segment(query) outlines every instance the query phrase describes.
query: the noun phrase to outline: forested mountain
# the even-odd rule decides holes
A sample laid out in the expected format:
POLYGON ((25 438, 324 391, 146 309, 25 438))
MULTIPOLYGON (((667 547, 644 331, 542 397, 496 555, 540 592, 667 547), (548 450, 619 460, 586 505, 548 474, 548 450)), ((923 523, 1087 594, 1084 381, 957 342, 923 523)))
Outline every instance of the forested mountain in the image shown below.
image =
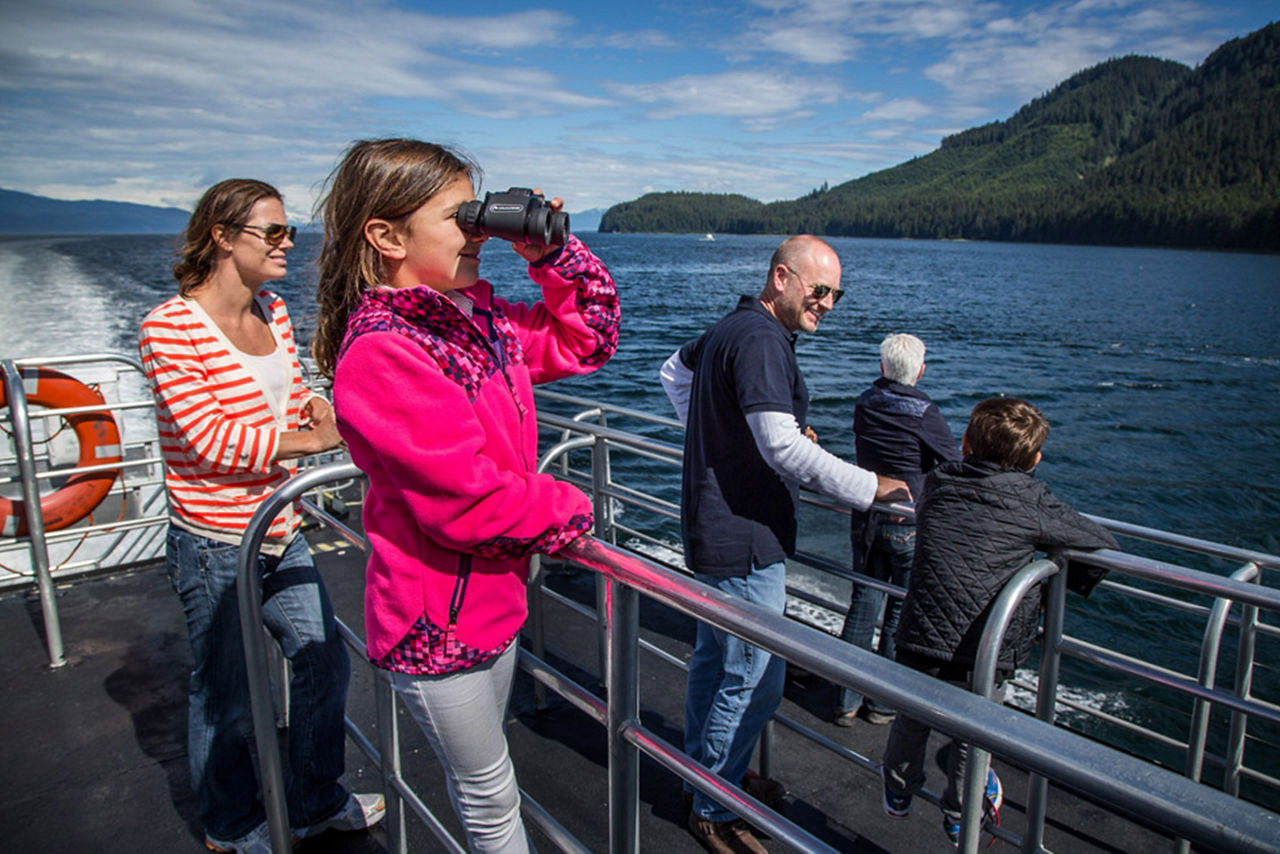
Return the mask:
POLYGON ((190 213, 180 209, 107 201, 62 201, 0 188, 0 234, 110 234, 149 233, 178 234, 185 229, 190 213))
POLYGON ((1171 61, 1135 56, 1117 58, 1080 72, 1008 118, 945 138, 938 150, 892 168, 790 201, 763 204, 740 195, 658 192, 611 208, 602 219, 600 231, 779 233, 808 232, 827 235, 1129 244, 1280 250, 1280 23, 1272 25, 1221 46, 1195 70, 1171 61))

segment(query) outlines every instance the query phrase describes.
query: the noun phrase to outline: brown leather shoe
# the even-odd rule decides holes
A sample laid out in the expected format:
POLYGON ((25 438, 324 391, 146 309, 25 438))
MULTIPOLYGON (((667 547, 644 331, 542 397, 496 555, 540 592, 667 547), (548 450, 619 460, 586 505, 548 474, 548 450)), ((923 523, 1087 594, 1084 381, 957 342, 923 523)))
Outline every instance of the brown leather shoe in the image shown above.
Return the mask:
POLYGON ((763 776, 754 771, 749 769, 740 782, 741 788, 748 794, 775 811, 779 811, 785 804, 785 799, 788 793, 786 787, 780 782, 774 779, 763 776))
POLYGON ((721 822, 710 821, 690 812, 688 826, 693 837, 713 854, 768 854, 767 850, 756 838, 745 822, 740 819, 733 819, 721 822))

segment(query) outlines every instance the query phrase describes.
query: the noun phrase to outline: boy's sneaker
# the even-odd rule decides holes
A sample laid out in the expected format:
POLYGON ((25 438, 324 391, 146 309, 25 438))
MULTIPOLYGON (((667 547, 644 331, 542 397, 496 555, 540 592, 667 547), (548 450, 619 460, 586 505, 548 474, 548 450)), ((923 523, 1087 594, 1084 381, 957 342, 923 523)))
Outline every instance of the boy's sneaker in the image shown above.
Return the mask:
MULTIPOLYGON (((989 822, 998 826, 1000 822, 999 815, 999 809, 1003 802, 1003 786, 997 774, 989 766, 986 789, 985 787, 982 819, 984 823, 989 822)), ((943 810, 943 827, 951 843, 958 846, 960 841, 960 834, 961 814, 943 810)))
POLYGON ((881 772, 883 787, 883 811, 889 818, 902 819, 909 815, 913 795, 909 793, 897 793, 890 789, 882 765, 881 772))
POLYGON ((369 828, 381 821, 385 816, 385 799, 381 794, 371 793, 369 794, 350 794, 345 804, 331 817, 308 827, 294 829, 293 834, 299 839, 312 837, 331 829, 343 832, 348 832, 369 828))
POLYGON ((206 834, 204 844, 208 850, 222 854, 272 854, 269 825, 264 821, 245 835, 237 839, 231 840, 222 840, 206 834))
POLYGON ((1003 786, 994 769, 989 767, 986 787, 984 794, 984 818, 998 825, 999 821, 999 810, 1003 802, 1003 786))
POLYGON ((961 829, 961 814, 943 810, 943 828, 949 840, 953 846, 959 846, 961 829))

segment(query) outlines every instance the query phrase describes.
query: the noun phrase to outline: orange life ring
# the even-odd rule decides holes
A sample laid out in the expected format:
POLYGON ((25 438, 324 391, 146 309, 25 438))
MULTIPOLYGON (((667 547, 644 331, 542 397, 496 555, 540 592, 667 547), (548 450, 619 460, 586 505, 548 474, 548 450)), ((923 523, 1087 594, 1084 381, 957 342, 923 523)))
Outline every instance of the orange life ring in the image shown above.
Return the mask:
MULTIPOLYGON (((74 473, 55 491, 42 497, 40 502, 45 529, 51 531, 68 527, 87 515, 105 498, 119 473, 119 469, 74 473)), ((50 408, 77 407, 106 404, 103 396, 97 391, 66 374, 47 368, 22 369, 22 377, 28 403, 50 408)), ((121 436, 110 411, 100 410, 62 416, 74 430, 79 446, 79 456, 76 467, 122 462, 121 436)), ((0 497, 0 537, 20 537, 29 534, 23 501, 0 497)), ((0 382, 0 409, 8 405, 4 384, 0 382)))

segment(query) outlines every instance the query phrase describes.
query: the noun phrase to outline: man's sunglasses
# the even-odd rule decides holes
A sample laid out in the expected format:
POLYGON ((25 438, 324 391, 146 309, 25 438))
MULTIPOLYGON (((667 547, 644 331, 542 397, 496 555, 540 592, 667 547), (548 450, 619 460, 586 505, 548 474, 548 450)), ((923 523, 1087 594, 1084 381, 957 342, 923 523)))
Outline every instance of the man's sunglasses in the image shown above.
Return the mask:
POLYGON ((241 226, 242 230, 261 232, 260 237, 269 245, 278 247, 286 238, 293 242, 297 231, 297 227, 276 223, 272 223, 265 226, 246 225, 241 226))
POLYGON ((794 269, 787 265, 782 265, 800 281, 801 285, 809 290, 814 299, 820 302, 829 294, 831 294, 833 306, 841 300, 844 295, 844 290, 824 284, 808 284, 803 279, 794 269))

